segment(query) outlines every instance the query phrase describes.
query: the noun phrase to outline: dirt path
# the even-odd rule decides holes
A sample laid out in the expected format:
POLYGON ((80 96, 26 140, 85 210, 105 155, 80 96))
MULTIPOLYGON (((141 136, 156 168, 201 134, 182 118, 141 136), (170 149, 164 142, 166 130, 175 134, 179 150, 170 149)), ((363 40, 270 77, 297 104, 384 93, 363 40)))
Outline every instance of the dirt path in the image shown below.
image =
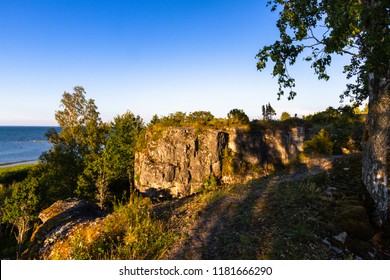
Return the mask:
MULTIPOLYGON (((270 196, 275 186, 296 182, 330 170, 335 157, 310 160, 306 164, 301 166, 291 174, 278 175, 252 181, 245 184, 232 187, 211 194, 195 196, 171 203, 168 208, 171 213, 171 219, 180 230, 181 238, 177 243, 166 255, 166 259, 265 259, 274 257, 269 255, 269 251, 276 247, 283 246, 274 235, 283 235, 279 238, 288 238, 289 225, 282 229, 273 220, 274 195, 270 196)), ((335 258, 334 254, 327 247, 319 236, 315 241, 298 241, 306 244, 307 250, 313 252, 311 255, 303 255, 298 258, 335 258)), ((311 236, 311 232, 306 234, 311 236)), ((296 247, 300 247, 299 242, 296 247)))

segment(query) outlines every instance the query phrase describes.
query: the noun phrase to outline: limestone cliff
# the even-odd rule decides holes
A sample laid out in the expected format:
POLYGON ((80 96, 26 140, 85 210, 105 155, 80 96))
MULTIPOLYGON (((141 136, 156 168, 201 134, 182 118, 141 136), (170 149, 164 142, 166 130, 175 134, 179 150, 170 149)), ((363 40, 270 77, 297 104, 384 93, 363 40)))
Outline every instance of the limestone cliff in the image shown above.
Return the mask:
POLYGON ((135 183, 138 190, 150 196, 180 197, 189 195, 201 190, 207 178, 213 177, 221 182, 230 183, 267 174, 267 167, 274 165, 285 164, 302 150, 305 137, 305 131, 303 127, 297 127, 289 129, 258 129, 254 130, 241 128, 217 129, 207 129, 199 130, 189 127, 170 127, 164 131, 157 137, 147 135, 145 148, 136 154, 135 161, 135 183))
POLYGON ((151 140, 147 142, 146 147, 142 152, 137 152, 135 162, 136 188, 142 192, 152 196, 171 196, 175 197, 186 196, 196 192, 202 187, 205 178, 212 176, 218 178, 222 178, 222 165, 223 153, 228 141, 228 134, 222 131, 216 130, 208 130, 205 132, 198 132, 192 128, 176 128, 172 127, 163 132, 161 136, 158 140, 151 140))

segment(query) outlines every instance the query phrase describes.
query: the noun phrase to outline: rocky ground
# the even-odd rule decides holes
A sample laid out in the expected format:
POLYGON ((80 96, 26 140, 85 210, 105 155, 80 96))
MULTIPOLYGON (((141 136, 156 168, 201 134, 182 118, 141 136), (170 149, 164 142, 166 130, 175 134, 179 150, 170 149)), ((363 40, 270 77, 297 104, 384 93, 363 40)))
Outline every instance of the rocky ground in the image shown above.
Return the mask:
POLYGON ((361 199, 360 165, 360 155, 309 160, 268 178, 253 180, 245 184, 221 188, 215 192, 203 193, 187 198, 170 201, 155 206, 156 216, 174 224, 180 239, 166 255, 166 259, 390 259, 390 230, 388 226, 381 230, 375 229, 369 221, 367 211, 361 199))

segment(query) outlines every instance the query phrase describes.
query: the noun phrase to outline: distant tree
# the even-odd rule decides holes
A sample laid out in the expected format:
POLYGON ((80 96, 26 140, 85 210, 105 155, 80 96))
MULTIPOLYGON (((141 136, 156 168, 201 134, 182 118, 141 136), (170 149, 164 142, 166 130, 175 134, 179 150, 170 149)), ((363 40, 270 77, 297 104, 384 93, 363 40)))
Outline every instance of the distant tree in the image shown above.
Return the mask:
POLYGON ((187 120, 190 122, 203 124, 207 124, 209 122, 214 119, 214 115, 207 111, 196 111, 191 113, 190 113, 186 119, 187 120))
POLYGON ((177 111, 179 112, 172 113, 165 117, 162 117, 159 121, 159 123, 165 126, 178 126, 182 125, 185 121, 187 117, 187 114, 184 112, 177 111))
POLYGON ((282 112, 281 117, 281 121, 285 121, 286 120, 291 119, 291 115, 287 112, 282 112))
POLYGON ((141 132, 145 126, 141 116, 135 116, 132 112, 128 111, 125 114, 115 117, 114 121, 112 122, 108 140, 102 155, 102 161, 100 167, 101 175, 99 179, 100 186, 105 182, 108 184, 125 184, 129 188, 131 193, 134 189, 134 170, 135 150, 137 142, 141 132))
POLYGON ((278 94, 279 98, 289 89, 288 98, 292 100, 297 93, 293 90, 296 81, 290 75, 287 67, 296 63, 298 56, 302 55, 311 65, 319 79, 328 80, 327 68, 331 65, 334 55, 344 55, 350 57, 350 63, 343 67, 348 79, 354 78, 354 82, 347 85, 347 89, 341 99, 347 97, 360 104, 368 98, 369 100, 366 132, 367 138, 363 147, 362 178, 371 202, 374 206, 374 210, 371 216, 374 223, 380 226, 387 221, 388 211, 388 199, 387 158, 390 129, 390 14, 389 0, 349 0, 345 1, 337 0, 320 1, 316 0, 302 0, 290 1, 270 0, 266 2, 272 6, 271 10, 280 12, 277 26, 280 32, 280 40, 275 41, 272 45, 264 46, 257 55, 258 61, 257 67, 260 71, 265 68, 270 59, 274 65, 272 75, 278 77, 279 90, 278 94))
POLYGON ((2 222, 7 222, 12 224, 16 227, 17 231, 16 237, 17 241, 17 259, 21 255, 23 243, 25 240, 27 234, 31 227, 31 223, 36 217, 36 213, 38 202, 38 197, 36 193, 36 189, 34 185, 29 183, 22 182, 16 183, 11 186, 12 190, 12 194, 11 197, 5 199, 4 206, 2 222))
POLYGON ((157 123, 160 119, 159 119, 158 115, 154 114, 156 115, 153 115, 152 120, 151 118, 150 124, 152 124, 152 125, 157 123))
POLYGON ((268 104, 262 106, 262 113, 263 119, 264 121, 268 121, 272 120, 273 116, 277 115, 276 114, 276 112, 272 106, 271 106, 269 102, 268 104))
POLYGON ((234 124, 248 124, 249 122, 249 118, 244 111, 245 110, 239 109, 232 109, 227 115, 229 123, 234 124))

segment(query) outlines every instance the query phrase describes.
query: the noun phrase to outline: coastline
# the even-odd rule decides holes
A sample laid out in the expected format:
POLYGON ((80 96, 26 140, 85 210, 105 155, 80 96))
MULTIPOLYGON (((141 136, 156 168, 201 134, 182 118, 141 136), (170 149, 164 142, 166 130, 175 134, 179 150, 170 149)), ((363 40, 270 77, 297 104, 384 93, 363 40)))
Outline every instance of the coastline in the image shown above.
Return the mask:
POLYGON ((13 162, 4 163, 0 163, 0 168, 10 167, 24 164, 33 164, 37 162, 39 160, 25 160, 21 161, 13 162))

